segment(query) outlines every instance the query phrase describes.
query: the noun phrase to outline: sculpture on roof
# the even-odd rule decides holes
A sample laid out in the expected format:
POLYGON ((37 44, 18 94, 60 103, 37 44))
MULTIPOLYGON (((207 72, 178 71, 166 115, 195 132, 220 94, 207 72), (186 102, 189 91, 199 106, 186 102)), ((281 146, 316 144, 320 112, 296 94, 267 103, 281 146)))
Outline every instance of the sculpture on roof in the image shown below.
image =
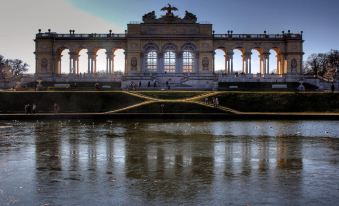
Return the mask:
POLYGON ((155 11, 151 11, 153 12, 150 12, 144 15, 142 18, 144 22, 151 20, 155 20, 156 18, 155 11))
POLYGON ((172 11, 177 11, 179 10, 175 7, 171 6, 171 4, 167 4, 169 5, 166 7, 164 7, 160 10, 163 11, 167 11, 166 16, 173 16, 174 15, 172 11))
POLYGON ((198 21, 197 20, 197 19, 196 15, 192 14, 194 13, 188 12, 186 9, 185 14, 185 15, 183 19, 186 20, 194 22, 198 21))
POLYGON ((178 11, 178 9, 170 4, 168 4, 168 5, 162 8, 161 11, 166 11, 165 15, 163 15, 159 18, 156 17, 155 12, 155 11, 150 12, 144 15, 143 18, 142 17, 144 23, 196 23, 197 21, 197 16, 187 11, 185 11, 185 17, 183 18, 181 18, 174 14, 173 11, 178 11))

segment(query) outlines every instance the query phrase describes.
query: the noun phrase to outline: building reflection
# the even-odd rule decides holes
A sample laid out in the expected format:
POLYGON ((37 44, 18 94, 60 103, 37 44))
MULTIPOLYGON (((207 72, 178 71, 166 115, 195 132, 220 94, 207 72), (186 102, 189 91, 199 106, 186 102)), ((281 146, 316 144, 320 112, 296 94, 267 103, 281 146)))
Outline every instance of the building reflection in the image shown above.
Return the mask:
POLYGON ((63 166, 61 159, 61 132, 60 128, 58 124, 52 124, 48 123, 46 124, 36 124, 35 128, 35 132, 36 160, 36 167, 38 171, 42 171, 46 170, 51 171, 61 171, 63 166))
MULTIPOLYGON (((104 184, 114 186, 113 181, 123 182, 129 193, 140 193, 151 200, 160 196, 173 197, 184 191, 185 197, 181 198, 198 196, 202 189, 196 186, 198 182, 206 190, 218 181, 231 181, 237 178, 246 178, 269 177, 269 175, 281 175, 288 170, 301 171, 303 167, 302 140, 296 138, 280 137, 282 138, 254 137, 248 136, 244 137, 226 136, 218 137, 211 135, 192 134, 188 135, 172 134, 159 131, 145 131, 145 127, 142 123, 138 128, 130 125, 119 126, 120 129, 101 126, 100 131, 90 126, 73 123, 66 131, 60 122, 44 124, 36 124, 35 128, 36 160, 36 171, 38 183, 43 184, 50 180, 61 181, 70 180, 91 182, 95 185, 104 184)), ((295 185, 300 184, 300 176, 295 176, 293 180, 295 185)))

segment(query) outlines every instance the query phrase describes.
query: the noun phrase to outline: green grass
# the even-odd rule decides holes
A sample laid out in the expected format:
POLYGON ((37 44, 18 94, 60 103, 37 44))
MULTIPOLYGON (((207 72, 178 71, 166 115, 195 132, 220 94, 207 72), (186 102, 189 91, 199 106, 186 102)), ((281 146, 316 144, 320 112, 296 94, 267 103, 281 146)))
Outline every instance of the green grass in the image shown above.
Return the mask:
POLYGON ((185 103, 179 102, 181 103, 153 103, 141 106, 141 107, 134 108, 124 112, 125 113, 217 113, 224 112, 216 108, 212 108, 197 104, 191 103, 185 103), (162 110, 161 104, 165 105, 164 106, 162 110))
POLYGON ((181 99, 188 98, 196 96, 207 93, 209 92, 203 91, 138 91, 137 93, 147 96, 160 99, 181 99))
POLYGON ((310 92, 306 93, 284 92, 223 92, 217 95, 220 103, 220 105, 244 112, 339 112, 339 93, 330 93, 310 92))
POLYGON ((120 92, 0 92, 0 113, 20 113, 24 112, 24 105, 36 103, 37 107, 37 112, 49 112, 53 111, 53 106, 56 102, 60 107, 60 112, 105 112, 135 104, 143 101, 143 99, 120 92))
MULTIPOLYGON (((280 91, 293 91, 297 90, 297 89, 300 84, 299 82, 290 82, 286 83, 282 82, 273 83, 269 82, 221 82, 217 85, 219 86, 219 90, 226 90, 245 91, 268 91, 272 90, 272 85, 277 84, 285 84, 287 85, 287 89, 275 89, 273 90, 280 91), (238 86, 238 89, 229 89, 229 86, 238 86)), ((312 91, 318 88, 317 87, 313 85, 307 83, 303 83, 303 86, 304 84, 306 90, 311 91, 312 91)))
MULTIPOLYGON (((120 91, 60 91, 56 92, 50 91, 44 92, 0 92, 0 113, 24 113, 24 104, 36 104, 38 112, 49 112, 53 111, 53 106, 56 102, 60 107, 60 112, 77 112, 81 113, 104 112, 119 109, 145 101, 143 99, 120 91)), ((282 92, 274 91, 249 92, 241 91, 226 91, 218 93, 220 105, 243 112, 339 112, 339 93, 330 93, 314 92, 298 93, 286 91, 282 92)), ((220 112, 220 110, 191 103, 165 103, 164 113, 203 113, 220 112)), ((138 93, 148 96, 170 100, 187 98, 209 93, 205 91, 139 91, 138 93)), ((162 112, 159 102, 132 109, 125 112, 148 113, 157 113, 162 112)))

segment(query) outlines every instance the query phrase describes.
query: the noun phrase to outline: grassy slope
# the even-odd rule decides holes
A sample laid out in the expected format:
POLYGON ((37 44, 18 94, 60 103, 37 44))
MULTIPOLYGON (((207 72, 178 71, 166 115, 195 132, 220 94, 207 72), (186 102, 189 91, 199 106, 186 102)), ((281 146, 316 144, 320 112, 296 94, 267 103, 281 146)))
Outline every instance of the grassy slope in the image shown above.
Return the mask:
MULTIPOLYGON (((51 112, 53 109, 53 104, 57 102, 60 106, 60 112, 102 112, 109 111, 140 103, 143 99, 120 92, 0 92, 0 113, 20 113, 24 112, 24 105, 36 103, 38 112, 51 112)), ((339 112, 339 93, 332 94, 330 93, 305 93, 283 92, 221 92, 218 96, 221 105, 227 107, 244 112, 339 112)), ((220 111, 199 105, 187 103, 165 103, 165 107, 164 112, 184 113, 209 112, 218 112, 220 111)), ((207 92, 175 91, 148 91, 141 94, 164 99, 180 99, 194 96, 202 94, 207 92)), ((160 104, 155 103, 150 105, 146 105, 142 107, 127 111, 125 112, 150 113, 157 113, 161 112, 160 104)))
POLYGON ((192 103, 152 103, 143 106, 131 109, 124 112, 131 113, 217 113, 224 112, 216 108, 212 108, 192 103), (162 110, 161 104, 164 104, 163 111, 162 110))
POLYGON ((54 103, 57 103, 60 107, 60 112, 103 112, 112 110, 138 103, 144 100, 137 97, 131 96, 121 92, 0 92, 0 113, 14 113, 18 112, 20 113, 24 112, 24 104, 31 104, 35 103, 37 106, 37 112, 52 112, 54 103))
POLYGON ((146 96, 162 99, 181 99, 188 98, 196 96, 207 93, 209 92, 197 91, 141 91, 137 93, 139 93, 146 96))
POLYGON ((218 96, 220 104, 224 106, 244 112, 339 112, 339 93, 331 94, 333 93, 304 93, 282 92, 224 92, 218 96))

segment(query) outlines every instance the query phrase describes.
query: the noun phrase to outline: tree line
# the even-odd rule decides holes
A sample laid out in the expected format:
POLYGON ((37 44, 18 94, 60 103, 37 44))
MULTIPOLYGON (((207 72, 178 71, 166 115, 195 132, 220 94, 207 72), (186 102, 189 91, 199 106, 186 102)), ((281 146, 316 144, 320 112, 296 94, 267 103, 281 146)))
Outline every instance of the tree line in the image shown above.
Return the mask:
POLYGON ((29 65, 23 61, 19 59, 6 59, 4 56, 0 55, 0 80, 11 80, 20 79, 22 76, 24 72, 28 71, 29 65))
POLYGON ((326 73, 331 72, 335 73, 335 71, 339 65, 339 51, 337 50, 332 50, 326 53, 319 53, 311 54, 307 59, 305 63, 305 70, 304 70, 306 74, 311 74, 315 75, 324 76, 326 73))

